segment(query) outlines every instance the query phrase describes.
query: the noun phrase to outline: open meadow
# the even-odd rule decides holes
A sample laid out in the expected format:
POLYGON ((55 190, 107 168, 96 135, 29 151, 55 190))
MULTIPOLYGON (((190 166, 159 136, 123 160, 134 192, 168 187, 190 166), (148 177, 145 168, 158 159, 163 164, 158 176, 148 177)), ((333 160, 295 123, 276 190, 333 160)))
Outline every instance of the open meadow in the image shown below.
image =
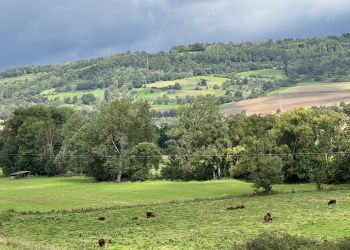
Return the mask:
POLYGON ((86 90, 78 91, 61 92, 63 93, 56 92, 54 89, 49 89, 42 92, 41 95, 45 96, 50 100, 58 99, 60 100, 64 100, 64 98, 72 98, 76 96, 77 98, 81 98, 84 94, 93 94, 100 102, 103 98, 103 97, 105 89, 86 90))
POLYGON ((152 103, 156 99, 161 97, 165 95, 169 97, 169 103, 161 105, 153 105, 153 108, 157 110, 166 110, 173 109, 178 107, 175 102, 175 99, 178 97, 183 98, 187 96, 193 96, 206 95, 208 94, 218 96, 222 96, 225 92, 222 88, 222 84, 228 80, 228 78, 213 76, 207 76, 203 75, 201 76, 196 76, 180 79, 168 81, 161 81, 144 85, 144 87, 137 90, 137 97, 143 99, 148 100, 152 103), (167 87, 175 84, 176 82, 182 86, 180 90, 171 89, 171 90, 164 89, 167 87), (205 79, 207 83, 207 86, 198 86, 198 82, 203 79, 205 79))
POLYGON ((273 185, 277 194, 266 196, 253 195, 250 183, 234 180, 195 182, 180 182, 154 181, 138 183, 98 183, 87 177, 71 177, 67 178, 38 178, 15 180, 0 178, 1 211, 0 249, 96 249, 98 239, 102 238, 106 240, 106 249, 207 249, 230 248, 243 244, 248 240, 263 232, 287 232, 294 235, 302 235, 317 241, 324 239, 334 241, 350 234, 350 220, 348 215, 350 204, 350 194, 349 185, 326 185, 327 191, 316 191, 313 184, 293 184, 273 185), (229 211, 225 208, 238 204, 245 204, 245 209, 229 211), (267 212, 272 213, 273 223, 263 223, 263 217, 267 212), (146 218, 145 211, 152 211, 156 213, 156 218, 146 218), (328 206, 327 201, 333 198, 337 199, 336 206, 328 206), (102 215, 107 219, 103 221, 96 220, 102 215), (5 212, 12 208, 16 212, 5 212))
MULTIPOLYGON (((93 178, 83 177, 41 177, 37 178, 12 180, 6 178, 0 178, 0 211, 12 209, 22 212, 35 211, 68 210, 84 208, 102 208, 115 206, 143 204, 153 202, 166 202, 176 200, 188 200, 198 198, 210 198, 249 194, 253 192, 251 183, 235 180, 206 181, 204 182, 193 181, 187 182, 163 181, 153 181, 133 183, 126 182, 118 184, 110 182, 96 182, 93 178)), ((288 185, 275 185, 274 190, 290 192, 293 190, 314 190, 314 185, 310 184, 292 184, 288 185)))

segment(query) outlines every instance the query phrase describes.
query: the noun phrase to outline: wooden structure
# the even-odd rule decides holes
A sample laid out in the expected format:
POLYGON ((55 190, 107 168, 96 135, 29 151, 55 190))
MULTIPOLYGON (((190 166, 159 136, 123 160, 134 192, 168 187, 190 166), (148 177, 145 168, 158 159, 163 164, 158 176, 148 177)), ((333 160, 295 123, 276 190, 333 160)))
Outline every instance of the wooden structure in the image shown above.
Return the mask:
POLYGON ((16 179, 21 178, 30 177, 31 175, 30 171, 20 171, 12 173, 9 175, 10 179, 16 179))

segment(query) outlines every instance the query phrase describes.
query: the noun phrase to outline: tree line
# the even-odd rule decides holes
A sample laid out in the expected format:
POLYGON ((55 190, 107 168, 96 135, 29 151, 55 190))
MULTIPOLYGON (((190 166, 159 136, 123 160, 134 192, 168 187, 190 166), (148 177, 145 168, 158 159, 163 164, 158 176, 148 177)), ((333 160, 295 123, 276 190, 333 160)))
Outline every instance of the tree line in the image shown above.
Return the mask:
POLYGON ((156 126, 154 114, 147 101, 136 101, 126 98, 117 99, 106 104, 91 118, 87 118, 70 108, 38 105, 17 108, 6 122, 0 138, 1 154, 1 165, 5 174, 20 170, 27 170, 40 175, 83 174, 95 177, 98 181, 114 181, 119 182, 125 179, 135 181, 140 181, 155 178, 161 178, 175 180, 206 180, 226 178, 240 178, 252 181, 257 190, 269 192, 275 183, 292 182, 314 182, 320 190, 325 183, 341 183, 350 181, 350 136, 348 123, 350 106, 344 103, 340 106, 327 108, 295 109, 281 114, 257 115, 247 116, 242 113, 225 118, 220 112, 215 96, 199 96, 190 103, 181 106, 177 112, 178 117, 175 122, 156 126))

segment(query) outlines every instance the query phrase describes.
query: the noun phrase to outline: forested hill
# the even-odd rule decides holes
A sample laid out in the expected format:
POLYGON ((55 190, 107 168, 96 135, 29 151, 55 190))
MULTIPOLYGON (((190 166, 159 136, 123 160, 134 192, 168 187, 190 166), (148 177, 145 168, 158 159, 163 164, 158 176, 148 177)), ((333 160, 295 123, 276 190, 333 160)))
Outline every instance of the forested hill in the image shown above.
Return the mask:
MULTIPOLYGON (((305 39, 288 39, 258 43, 243 42, 238 44, 230 43, 194 44, 174 47, 168 52, 151 53, 141 52, 127 52, 106 57, 88 60, 83 60, 60 65, 30 66, 8 70, 0 73, 0 118, 6 118, 12 107, 24 104, 39 103, 73 105, 87 112, 91 112, 103 101, 107 101, 120 95, 137 95, 140 88, 145 87, 150 83, 161 81, 175 80, 193 76, 204 76, 213 75, 227 80, 222 86, 218 86, 224 92, 216 94, 226 98, 223 102, 237 101, 243 98, 250 98, 263 95, 267 92, 281 86, 290 86, 300 81, 342 81, 348 79, 350 75, 350 33, 338 37, 333 36, 305 39), (240 77, 239 72, 271 68, 277 71, 284 77, 273 77, 267 80, 252 80, 249 89, 241 87, 250 79, 240 77), (248 90, 250 95, 244 95, 248 90)), ((200 92, 203 88, 197 88, 200 92)))

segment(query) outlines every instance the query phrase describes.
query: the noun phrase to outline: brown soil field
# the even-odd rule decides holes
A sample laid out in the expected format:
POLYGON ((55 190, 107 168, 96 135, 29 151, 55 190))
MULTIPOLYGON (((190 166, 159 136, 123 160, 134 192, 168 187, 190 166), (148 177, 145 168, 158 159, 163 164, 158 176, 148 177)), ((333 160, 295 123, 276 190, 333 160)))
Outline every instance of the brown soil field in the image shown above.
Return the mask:
POLYGON ((278 94, 270 96, 263 97, 240 101, 232 104, 223 108, 222 111, 226 116, 245 111, 247 115, 256 114, 261 114, 276 113, 277 109, 281 108, 282 112, 295 108, 301 107, 308 108, 315 106, 322 106, 339 105, 340 102, 350 102, 350 83, 333 83, 325 84, 323 83, 319 85, 300 86, 292 87, 282 91, 278 94))

